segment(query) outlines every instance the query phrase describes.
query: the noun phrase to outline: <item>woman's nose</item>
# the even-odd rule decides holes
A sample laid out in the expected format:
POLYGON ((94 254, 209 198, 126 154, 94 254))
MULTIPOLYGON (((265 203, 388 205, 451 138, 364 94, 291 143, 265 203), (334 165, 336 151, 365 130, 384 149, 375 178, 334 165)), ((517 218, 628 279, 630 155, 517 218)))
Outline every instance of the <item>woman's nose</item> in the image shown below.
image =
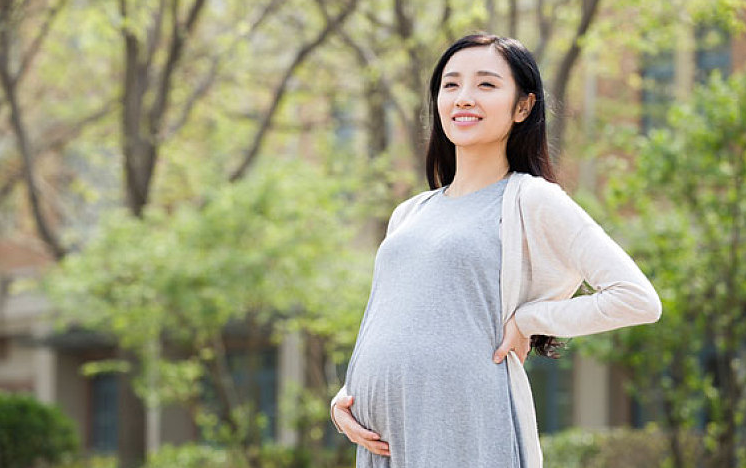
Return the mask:
POLYGON ((465 88, 458 94, 455 104, 458 107, 472 107, 474 104, 474 100, 472 97, 470 92, 465 88))

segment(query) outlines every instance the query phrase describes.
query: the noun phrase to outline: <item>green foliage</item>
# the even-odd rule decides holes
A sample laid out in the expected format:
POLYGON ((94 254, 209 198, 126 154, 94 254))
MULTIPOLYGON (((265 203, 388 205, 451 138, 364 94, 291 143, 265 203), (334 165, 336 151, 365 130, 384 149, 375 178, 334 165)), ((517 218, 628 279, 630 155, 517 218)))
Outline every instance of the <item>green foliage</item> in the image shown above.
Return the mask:
MULTIPOLYGON (((696 427, 703 418, 708 418, 705 433, 706 459, 714 466, 729 466, 744 454, 736 455, 736 447, 743 446, 746 408, 746 386, 739 357, 746 337, 746 245, 741 239, 746 226, 746 74, 734 75, 725 80, 715 73, 708 83, 696 90, 690 101, 674 106, 668 114, 668 128, 654 130, 649 137, 635 140, 639 154, 633 171, 610 180, 606 201, 617 235, 626 239, 628 250, 654 284, 663 302, 663 318, 654 325, 624 329, 600 336, 577 340, 600 355, 629 369, 633 377, 632 391, 644 402, 655 402, 664 412, 662 419, 672 432, 696 427), (629 216, 630 208, 637 216, 629 216)), ((682 445, 672 437, 672 446, 682 445)))
MULTIPOLYGON (((238 323, 257 332, 272 331, 276 340, 285 332, 301 330, 340 344, 353 342, 370 279, 369 253, 352 249, 359 210, 352 190, 359 182, 355 176, 339 176, 333 168, 280 158, 258 164, 244 181, 218 188, 195 204, 183 205, 171 212, 151 207, 140 220, 122 211, 111 213, 101 224, 98 232, 82 252, 68 256, 44 279, 47 292, 58 307, 61 326, 78 326, 114 337, 120 346, 134 353, 143 365, 133 367, 142 371, 135 380, 135 389, 150 406, 172 403, 188 404, 206 440, 225 446, 253 450, 261 445, 267 418, 255 411, 245 395, 238 395, 232 377, 226 373, 224 332, 238 323), (217 401, 205 401, 206 380, 216 387, 217 401)), ((87 363, 82 370, 88 375, 98 372, 130 371, 126 362, 109 360, 87 363)))
POLYGON ((66 462, 56 465, 56 468, 118 468, 117 458, 112 455, 95 455, 93 456, 80 456, 66 462))
POLYGON ((249 468, 253 466, 260 466, 264 468, 339 468, 352 466, 355 462, 347 456, 340 457, 333 449, 323 449, 320 454, 314 454, 312 463, 312 457, 305 449, 285 447, 274 444, 266 444, 259 448, 255 465, 249 465, 241 453, 211 446, 190 443, 178 446, 165 445, 155 454, 150 456, 144 468, 249 468))
POLYGON ((595 434, 578 429, 572 429, 552 435, 546 435, 541 437, 541 445, 546 468, 578 468, 585 467, 589 460, 593 457, 597 455, 600 450, 598 446, 598 438, 595 434))
POLYGON ((186 444, 178 447, 169 445, 164 446, 155 454, 149 457, 145 468, 201 468, 207 466, 214 468, 236 468, 245 466, 240 455, 233 454, 224 449, 218 449, 206 445, 190 444, 186 444))
MULTIPOLYGON (((666 433, 652 425, 644 429, 617 428, 601 431, 589 431, 575 428, 552 435, 542 436, 541 441, 546 468, 626 468, 630 467, 661 468, 671 466, 668 457, 668 442, 666 433)), ((684 436, 687 446, 687 457, 693 459, 702 442, 692 435, 684 436)))
POLYGON ((49 463, 56 463, 74 454, 78 448, 78 440, 73 423, 56 407, 42 404, 30 396, 0 392, 0 468, 26 468, 38 461, 45 461, 49 463))
MULTIPOLYGON (((82 252, 68 257, 47 278, 46 285, 51 296, 62 311, 61 318, 65 324, 76 324, 115 335, 124 347, 145 353, 149 342, 167 332, 169 338, 193 344, 196 349, 209 349, 211 340, 229 322, 250 316, 258 323, 281 322, 285 329, 312 328, 314 332, 329 335, 343 332, 351 323, 349 310, 361 310, 366 273, 365 259, 350 249, 354 225, 349 218, 353 200, 347 195, 345 179, 332 177, 308 163, 277 160, 257 167, 245 181, 216 190, 199 206, 183 206, 170 213, 152 207, 141 220, 119 210, 101 223, 98 234, 82 252)), ((199 377, 185 362, 180 369, 163 370, 163 374, 175 374, 199 377)))

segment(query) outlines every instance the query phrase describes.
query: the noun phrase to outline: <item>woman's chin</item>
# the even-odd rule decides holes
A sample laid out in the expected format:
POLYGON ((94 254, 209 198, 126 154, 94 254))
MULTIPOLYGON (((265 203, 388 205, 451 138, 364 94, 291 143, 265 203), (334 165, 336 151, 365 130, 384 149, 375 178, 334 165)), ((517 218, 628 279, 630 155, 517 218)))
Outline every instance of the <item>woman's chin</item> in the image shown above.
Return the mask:
POLYGON ((456 138, 456 139, 451 140, 454 144, 457 147, 465 149, 475 149, 484 146, 483 142, 473 140, 473 139, 456 138))
POLYGON ((478 139, 475 139, 473 135, 466 135, 461 132, 455 132, 450 135, 447 135, 449 140, 456 146, 471 146, 478 143, 478 139))

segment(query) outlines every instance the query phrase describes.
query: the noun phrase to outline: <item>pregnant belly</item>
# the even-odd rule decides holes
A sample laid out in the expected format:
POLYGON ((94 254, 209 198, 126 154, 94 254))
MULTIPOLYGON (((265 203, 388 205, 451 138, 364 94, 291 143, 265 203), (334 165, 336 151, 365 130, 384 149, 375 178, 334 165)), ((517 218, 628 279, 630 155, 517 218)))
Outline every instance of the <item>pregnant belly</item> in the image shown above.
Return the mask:
POLYGON ((356 398, 351 409, 354 417, 364 426, 380 434, 385 441, 392 431, 400 430, 408 418, 422 419, 423 414, 441 414, 459 411, 455 406, 464 403, 464 395, 469 395, 477 389, 484 394, 491 393, 495 396, 497 391, 490 391, 499 385, 500 367, 491 360, 493 349, 492 341, 487 333, 466 333, 456 330, 447 333, 419 330, 415 333, 402 333, 402 328, 390 327, 369 330, 359 345, 346 382, 349 393, 356 398))

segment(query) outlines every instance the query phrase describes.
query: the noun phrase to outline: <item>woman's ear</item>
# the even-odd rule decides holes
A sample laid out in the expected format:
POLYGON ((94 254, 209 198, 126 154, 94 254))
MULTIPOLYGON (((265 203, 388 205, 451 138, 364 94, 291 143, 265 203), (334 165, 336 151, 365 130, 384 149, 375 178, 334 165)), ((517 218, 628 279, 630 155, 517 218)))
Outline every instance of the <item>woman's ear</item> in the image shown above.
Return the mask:
POLYGON ((529 116, 534 104, 535 104, 536 100, 534 93, 530 93, 525 97, 520 99, 517 106, 514 118, 514 121, 517 123, 522 122, 529 116))

